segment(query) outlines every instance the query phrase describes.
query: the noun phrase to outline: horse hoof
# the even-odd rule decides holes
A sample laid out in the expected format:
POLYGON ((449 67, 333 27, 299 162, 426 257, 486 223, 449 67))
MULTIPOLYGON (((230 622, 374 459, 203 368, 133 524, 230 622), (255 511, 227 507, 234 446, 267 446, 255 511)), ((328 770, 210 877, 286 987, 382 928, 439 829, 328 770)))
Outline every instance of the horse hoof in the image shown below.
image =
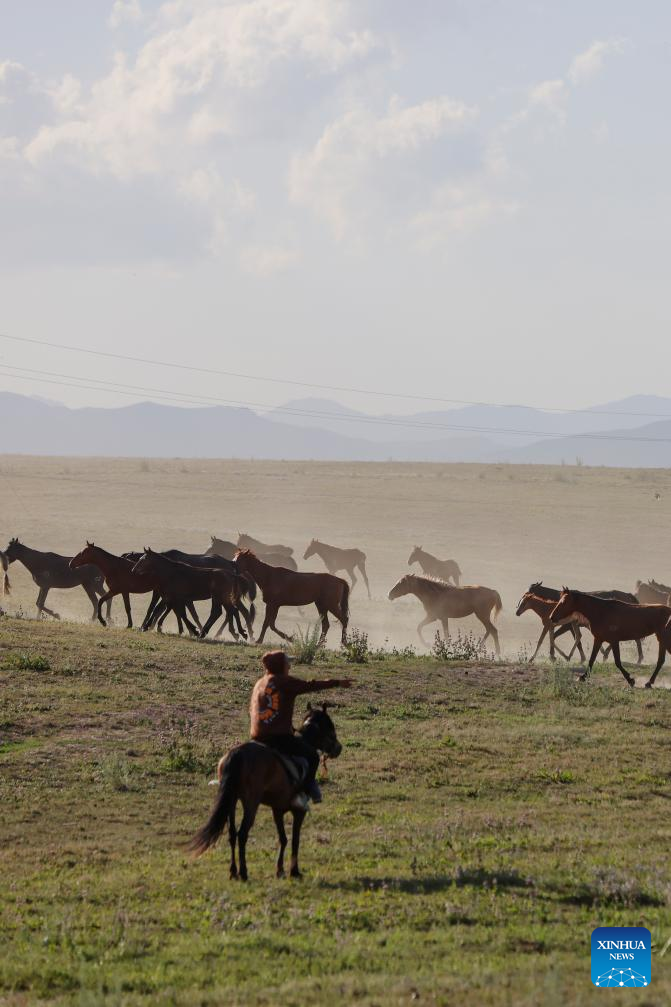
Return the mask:
POLYGON ((292 879, 294 879, 301 880, 303 877, 302 873, 297 869, 292 869, 290 875, 292 879))
POLYGON ((276 878, 279 879, 283 879, 287 876, 285 872, 282 868, 281 870, 277 870, 276 874, 276 878))
POLYGON ((582 682, 586 681, 587 676, 585 675, 587 674, 583 674, 578 676, 578 681, 582 682))
POLYGON ((648 689, 652 689, 653 686, 651 682, 649 681, 645 683, 645 688, 648 689))

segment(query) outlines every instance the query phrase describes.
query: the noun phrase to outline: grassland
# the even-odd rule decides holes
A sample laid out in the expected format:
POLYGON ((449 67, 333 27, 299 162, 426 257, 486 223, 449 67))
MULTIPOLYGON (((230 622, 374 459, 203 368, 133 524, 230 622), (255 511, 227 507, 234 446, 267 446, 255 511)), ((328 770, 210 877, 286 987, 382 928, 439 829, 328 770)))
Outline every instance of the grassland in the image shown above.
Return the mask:
MULTIPOLYGON (((14 1007, 43 1001, 67 1005, 271 1005, 334 1004, 548 1005, 554 1007, 599 1003, 605 995, 589 986, 589 937, 596 925, 646 925, 655 937, 652 986, 625 992, 627 1005, 671 1003, 671 936, 669 690, 628 691, 612 666, 601 670, 587 686, 575 686, 568 672, 509 663, 468 665, 393 654, 346 668, 357 682, 334 714, 345 752, 331 767, 323 804, 310 815, 304 833, 301 882, 274 879, 275 836, 268 811, 259 816, 249 846, 250 883, 229 882, 225 849, 192 862, 182 846, 207 815, 213 795, 206 782, 220 753, 246 734, 246 705, 258 665, 258 650, 71 624, 4 618, 0 619, 0 1003, 14 1007)), ((332 653, 304 674, 333 673, 343 658, 332 653)))

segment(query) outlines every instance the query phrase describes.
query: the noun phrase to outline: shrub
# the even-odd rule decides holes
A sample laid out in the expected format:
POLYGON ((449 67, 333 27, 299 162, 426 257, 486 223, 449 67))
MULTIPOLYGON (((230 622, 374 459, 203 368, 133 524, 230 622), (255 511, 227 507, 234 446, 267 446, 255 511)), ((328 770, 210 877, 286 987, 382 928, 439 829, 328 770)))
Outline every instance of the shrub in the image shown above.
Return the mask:
POLYGON ((96 783, 109 787, 120 792, 124 792, 136 789, 134 777, 136 776, 136 767, 126 759, 115 754, 104 758, 97 763, 94 773, 94 779, 96 783))
POLYGON ((493 659, 493 655, 487 651, 483 641, 477 639, 472 632, 462 635, 460 630, 456 636, 449 635, 445 638, 441 637, 438 630, 435 635, 432 654, 436 659, 446 661, 485 661, 493 659))
POLYGON ((163 755, 162 768, 170 772, 209 773, 220 755, 211 742, 202 740, 197 737, 194 722, 186 719, 171 718, 160 730, 157 745, 158 751, 163 755))
POLYGON ((349 633, 346 641, 342 648, 344 659, 347 663, 360 664, 367 663, 370 653, 368 643, 368 634, 354 627, 349 633))
POLYGON ((304 630, 297 626, 293 646, 293 658, 296 663, 306 665, 312 665, 323 651, 323 643, 320 642, 321 634, 321 624, 318 622, 304 630))
POLYGON ((49 660, 43 656, 27 653, 9 654, 5 660, 5 667, 18 669, 19 670, 49 671, 51 667, 49 660))

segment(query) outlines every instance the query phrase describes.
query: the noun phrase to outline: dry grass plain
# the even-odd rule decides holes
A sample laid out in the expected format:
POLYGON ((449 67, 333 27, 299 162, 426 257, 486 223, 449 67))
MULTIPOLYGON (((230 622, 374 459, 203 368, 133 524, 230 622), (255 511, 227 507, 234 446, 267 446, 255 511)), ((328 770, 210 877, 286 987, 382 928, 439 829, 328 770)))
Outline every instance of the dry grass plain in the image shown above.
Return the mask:
MULTIPOLYGON (((336 545, 361 547, 367 554, 373 600, 369 602, 362 587, 355 589, 351 602, 352 624, 369 633, 372 644, 418 645, 416 627, 423 613, 415 598, 389 603, 386 594, 397 578, 408 571, 407 560, 414 543, 443 558, 456 558, 462 568, 464 583, 480 583, 500 590, 505 608, 498 620, 504 654, 513 657, 539 634, 537 617, 530 613, 515 619, 516 602, 531 581, 589 589, 613 587, 631 591, 637 578, 671 581, 671 560, 665 547, 671 519, 671 473, 665 470, 618 470, 605 468, 485 465, 377 464, 195 460, 33 458, 12 456, 0 458, 0 485, 2 489, 1 548, 13 534, 35 548, 72 554, 89 538, 112 552, 151 547, 203 551, 211 534, 234 539, 238 529, 261 539, 292 544, 301 569, 323 569, 317 557, 302 563, 304 549, 313 536, 336 545)), ((11 572, 15 590, 6 607, 32 612, 37 592, 27 572, 15 563, 11 572)), ((87 618, 90 605, 82 591, 53 592, 50 598, 64 617, 87 618)), ((301 621, 294 611, 284 609, 279 624, 290 630, 301 621)), ((479 632, 476 619, 452 625, 479 632)), ((137 598, 133 609, 140 616, 144 600, 137 598)), ((432 626, 424 634, 432 641, 432 626)))

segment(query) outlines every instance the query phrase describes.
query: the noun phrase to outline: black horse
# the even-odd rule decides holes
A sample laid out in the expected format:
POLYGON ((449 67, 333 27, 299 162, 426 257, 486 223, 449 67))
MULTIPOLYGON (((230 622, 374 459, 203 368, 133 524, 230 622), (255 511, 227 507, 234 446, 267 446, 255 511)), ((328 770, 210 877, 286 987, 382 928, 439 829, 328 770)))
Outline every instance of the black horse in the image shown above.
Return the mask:
MULTIPOLYGON (((220 761, 217 772, 219 787, 217 800, 208 822, 199 831, 190 843, 190 849, 199 856, 216 843, 227 825, 231 850, 230 877, 247 881, 246 846, 249 832, 253 825, 259 805, 264 804, 272 809, 280 844, 276 873, 278 877, 284 876, 284 853, 288 842, 284 824, 284 815, 290 811, 293 816, 290 875, 299 878, 298 856, 301 828, 306 812, 290 807, 296 792, 296 783, 291 779, 278 753, 269 747, 258 742, 252 741, 235 747, 220 761), (243 805, 243 817, 240 827, 236 832, 235 816, 238 800, 243 805), (237 844, 239 852, 239 873, 235 853, 237 844)), ((314 709, 308 704, 306 716, 298 733, 312 746, 332 758, 337 758, 342 750, 333 722, 326 711, 327 704, 314 709)))
MULTIPOLYGON (((36 606, 40 615, 44 613, 58 619, 60 615, 45 606, 47 595, 52 588, 65 589, 80 586, 84 589, 93 607, 92 622, 97 619, 98 596, 105 593, 104 577, 96 566, 86 565, 72 570, 69 565, 71 558, 50 552, 43 552, 32 549, 19 542, 18 538, 12 538, 5 552, 8 563, 19 561, 27 568, 39 589, 36 606)), ((110 621, 111 599, 107 603, 107 620, 110 621)))

